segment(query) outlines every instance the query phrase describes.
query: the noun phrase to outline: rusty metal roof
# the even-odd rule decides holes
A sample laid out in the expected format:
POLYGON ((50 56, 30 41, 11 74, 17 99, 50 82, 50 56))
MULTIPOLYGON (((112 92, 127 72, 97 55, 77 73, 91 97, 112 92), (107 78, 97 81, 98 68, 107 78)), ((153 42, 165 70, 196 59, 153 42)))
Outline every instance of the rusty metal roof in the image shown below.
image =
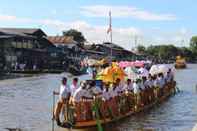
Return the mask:
POLYGON ((71 36, 51 36, 47 37, 48 40, 54 44, 66 44, 64 45, 69 44, 77 44, 77 42, 73 40, 73 37, 71 36))

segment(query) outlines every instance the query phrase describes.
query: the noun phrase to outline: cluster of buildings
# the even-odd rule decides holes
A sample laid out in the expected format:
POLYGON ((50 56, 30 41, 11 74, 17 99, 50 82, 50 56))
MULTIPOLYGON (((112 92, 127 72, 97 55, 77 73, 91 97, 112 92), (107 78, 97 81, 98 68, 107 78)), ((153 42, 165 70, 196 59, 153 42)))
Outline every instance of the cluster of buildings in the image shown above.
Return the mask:
POLYGON ((66 71, 67 67, 71 65, 79 66, 81 61, 85 58, 89 58, 98 59, 109 57, 111 56, 111 49, 112 53, 113 59, 120 60, 132 60, 137 59, 138 55, 134 54, 134 53, 119 46, 111 43, 107 43, 87 45, 78 42, 74 40, 72 36, 47 36, 45 32, 40 29, 18 28, 0 28, 0 71, 25 70, 50 70, 54 69, 66 71))

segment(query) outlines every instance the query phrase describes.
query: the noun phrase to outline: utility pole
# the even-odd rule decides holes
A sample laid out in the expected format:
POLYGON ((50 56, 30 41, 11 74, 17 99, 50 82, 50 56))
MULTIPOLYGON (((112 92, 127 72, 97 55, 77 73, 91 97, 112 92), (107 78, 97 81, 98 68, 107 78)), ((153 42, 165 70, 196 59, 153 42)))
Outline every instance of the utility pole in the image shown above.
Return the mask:
POLYGON ((138 38, 138 36, 136 34, 134 37, 134 42, 136 50, 137 50, 138 38))
MULTIPOLYGON (((111 10, 109 13, 109 27, 107 31, 107 33, 110 33, 110 41, 112 45, 112 22, 111 15, 111 10)), ((112 57, 113 53, 112 50, 112 46, 111 47, 110 53, 111 59, 111 63, 112 61, 112 57)))

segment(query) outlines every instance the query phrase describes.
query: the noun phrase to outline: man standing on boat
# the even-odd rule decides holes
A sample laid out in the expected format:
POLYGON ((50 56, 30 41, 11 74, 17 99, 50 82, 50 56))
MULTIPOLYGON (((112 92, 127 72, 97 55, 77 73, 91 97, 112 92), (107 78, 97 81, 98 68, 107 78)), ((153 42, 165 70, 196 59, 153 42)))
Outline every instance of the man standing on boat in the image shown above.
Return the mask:
POLYGON ((71 96, 73 96, 73 95, 78 88, 78 78, 73 78, 72 84, 71 84, 70 88, 71 92, 71 96))
POLYGON ((68 86, 67 85, 67 78, 65 77, 62 78, 62 83, 60 87, 60 91, 59 93, 55 92, 53 93, 57 95, 59 94, 59 99, 57 105, 55 109, 54 116, 55 114, 55 119, 57 123, 57 125, 61 125, 60 119, 59 116, 61 112, 63 109, 64 107, 66 112, 63 114, 65 114, 64 116, 66 120, 67 118, 67 111, 70 97, 71 93, 71 92, 68 86))

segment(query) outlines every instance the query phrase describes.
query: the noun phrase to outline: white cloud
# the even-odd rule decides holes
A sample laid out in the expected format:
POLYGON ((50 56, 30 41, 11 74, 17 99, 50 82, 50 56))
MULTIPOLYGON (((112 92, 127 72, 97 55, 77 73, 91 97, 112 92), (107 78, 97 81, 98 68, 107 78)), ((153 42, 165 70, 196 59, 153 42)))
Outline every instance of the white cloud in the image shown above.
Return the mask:
POLYGON ((0 15, 0 20, 3 21, 10 21, 18 19, 16 17, 16 16, 9 15, 1 14, 0 15))
MULTIPOLYGON (((39 19, 23 18, 10 15, 4 15, 0 14, 0 24, 3 25, 3 23, 8 23, 11 25, 18 27, 25 25, 32 25, 32 26, 29 27, 36 27, 34 25, 42 25, 42 30, 43 28, 49 35, 53 35, 59 33, 60 33, 64 30, 68 30, 71 28, 81 31, 90 43, 101 43, 104 41, 110 41, 110 37, 107 33, 108 25, 104 26, 92 25, 86 22, 87 21, 82 21, 78 20, 78 21, 67 22, 56 19, 39 19)), ((138 35, 138 43, 147 46, 151 44, 174 44, 180 46, 184 43, 181 43, 182 40, 188 45, 189 40, 192 35, 192 34, 187 28, 183 27, 181 27, 175 31, 167 31, 163 32, 161 28, 156 28, 158 29, 154 30, 152 28, 145 30, 133 27, 113 27, 113 42, 118 44, 123 47, 127 49, 131 49, 135 46, 134 41, 134 36, 138 35)))
POLYGON ((106 17, 108 16, 108 12, 111 11, 113 17, 131 17, 142 20, 153 21, 172 21, 177 19, 175 15, 171 14, 161 14, 153 13, 149 11, 143 10, 135 7, 129 6, 117 6, 99 5, 95 5, 91 6, 85 6, 81 7, 81 13, 86 16, 93 17, 106 17))

